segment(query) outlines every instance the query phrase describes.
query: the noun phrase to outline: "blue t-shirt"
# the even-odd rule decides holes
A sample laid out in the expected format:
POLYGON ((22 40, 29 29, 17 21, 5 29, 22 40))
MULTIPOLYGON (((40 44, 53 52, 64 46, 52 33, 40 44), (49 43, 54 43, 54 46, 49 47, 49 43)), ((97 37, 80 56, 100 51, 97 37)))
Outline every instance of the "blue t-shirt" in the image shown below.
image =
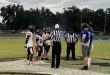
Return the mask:
POLYGON ((87 43, 89 41, 90 37, 90 31, 86 28, 82 30, 80 34, 80 38, 82 43, 87 43), (82 42, 83 35, 85 35, 84 42, 82 42))

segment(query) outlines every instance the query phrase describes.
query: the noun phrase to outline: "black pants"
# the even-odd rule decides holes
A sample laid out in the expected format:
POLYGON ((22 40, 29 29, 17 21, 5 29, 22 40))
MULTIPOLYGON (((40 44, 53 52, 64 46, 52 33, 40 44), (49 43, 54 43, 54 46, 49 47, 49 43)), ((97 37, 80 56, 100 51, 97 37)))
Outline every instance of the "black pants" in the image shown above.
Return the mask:
POLYGON ((66 59, 68 60, 69 59, 70 51, 71 49, 72 55, 72 59, 75 60, 75 43, 68 43, 67 46, 67 54, 66 59))
POLYGON ((60 60, 61 50, 61 43, 59 42, 53 42, 52 53, 52 58, 51 67, 54 68, 54 67, 59 68, 60 64, 60 60), (55 58, 56 60, 56 66, 55 63, 55 58))

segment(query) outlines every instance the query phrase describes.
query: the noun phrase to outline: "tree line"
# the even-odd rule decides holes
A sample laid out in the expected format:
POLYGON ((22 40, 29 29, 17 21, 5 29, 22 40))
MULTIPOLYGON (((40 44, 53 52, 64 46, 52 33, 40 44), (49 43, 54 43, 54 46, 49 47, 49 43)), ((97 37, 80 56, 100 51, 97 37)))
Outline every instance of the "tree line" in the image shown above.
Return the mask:
POLYGON ((36 9, 30 8, 30 10, 24 10, 23 6, 21 5, 7 5, 9 6, 5 6, 0 9, 1 11, 0 15, 3 17, 3 24, 6 24, 7 25, 9 29, 14 30, 23 30, 28 28, 28 25, 35 25, 36 28, 39 29, 37 28, 49 27, 53 28, 56 23, 58 23, 59 24, 61 29, 63 30, 67 30, 72 27, 75 32, 79 32, 80 30, 81 23, 88 23, 94 30, 95 31, 99 31, 103 32, 105 28, 106 32, 110 32, 110 24, 109 26, 110 22, 110 8, 106 9, 108 10, 101 9, 93 10, 86 8, 82 9, 82 10, 77 7, 73 5, 74 6, 62 9, 65 11, 62 13, 57 12, 55 13, 51 12, 51 10, 47 8, 43 7, 41 9, 37 8, 36 9))

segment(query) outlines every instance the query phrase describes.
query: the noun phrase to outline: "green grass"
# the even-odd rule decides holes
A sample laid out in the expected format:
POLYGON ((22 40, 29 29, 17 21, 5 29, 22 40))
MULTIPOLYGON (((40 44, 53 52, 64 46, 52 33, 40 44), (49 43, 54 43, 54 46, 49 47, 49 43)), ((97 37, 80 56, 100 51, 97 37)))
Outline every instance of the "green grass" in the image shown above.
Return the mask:
POLYGON ((26 56, 25 52, 26 54, 26 51, 23 46, 24 46, 24 40, 22 39, 0 39, 0 57, 1 59, 6 58, 15 58, 24 57, 26 56))
MULTIPOLYGON (((90 70, 98 72, 110 73, 110 41, 105 42, 103 41, 94 41, 94 48, 91 54, 93 60, 91 61, 93 61, 92 64, 93 64, 90 70)), ((24 47, 24 43, 25 39, 0 39, 0 60, 5 59, 5 60, 9 58, 20 58, 24 57, 22 58, 26 57, 26 49, 24 47)), ((61 66, 64 67, 76 68, 77 69, 83 66, 82 63, 82 59, 80 57, 82 56, 81 52, 81 48, 79 42, 76 44, 76 52, 77 60, 75 61, 70 60, 70 61, 61 60, 61 66)), ((62 48, 61 57, 64 58, 65 58, 66 54, 66 45, 65 41, 62 41, 62 48)), ((49 56, 50 58, 51 56, 51 51, 50 49, 49 56)))

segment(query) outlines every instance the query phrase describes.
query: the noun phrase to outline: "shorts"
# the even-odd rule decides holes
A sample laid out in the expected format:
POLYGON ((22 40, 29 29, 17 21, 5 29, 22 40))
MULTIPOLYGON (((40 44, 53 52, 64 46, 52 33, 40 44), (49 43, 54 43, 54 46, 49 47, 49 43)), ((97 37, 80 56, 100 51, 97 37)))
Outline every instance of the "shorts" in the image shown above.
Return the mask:
POLYGON ((46 53, 48 53, 50 48, 50 45, 46 45, 44 42, 43 46, 46 53))
POLYGON ((27 51, 28 55, 33 54, 34 54, 33 47, 27 47, 27 51))
POLYGON ((48 46, 44 47, 47 54, 49 52, 50 46, 51 45, 46 45, 48 46))
POLYGON ((90 55, 90 53, 89 46, 84 46, 83 44, 82 49, 82 53, 83 57, 89 57, 90 55))
POLYGON ((39 46, 35 46, 36 54, 38 51, 39 46))
POLYGON ((92 47, 90 46, 89 45, 88 52, 88 57, 90 57, 92 47))
POLYGON ((42 56, 41 55, 43 51, 43 49, 40 45, 38 48, 38 56, 42 56))

